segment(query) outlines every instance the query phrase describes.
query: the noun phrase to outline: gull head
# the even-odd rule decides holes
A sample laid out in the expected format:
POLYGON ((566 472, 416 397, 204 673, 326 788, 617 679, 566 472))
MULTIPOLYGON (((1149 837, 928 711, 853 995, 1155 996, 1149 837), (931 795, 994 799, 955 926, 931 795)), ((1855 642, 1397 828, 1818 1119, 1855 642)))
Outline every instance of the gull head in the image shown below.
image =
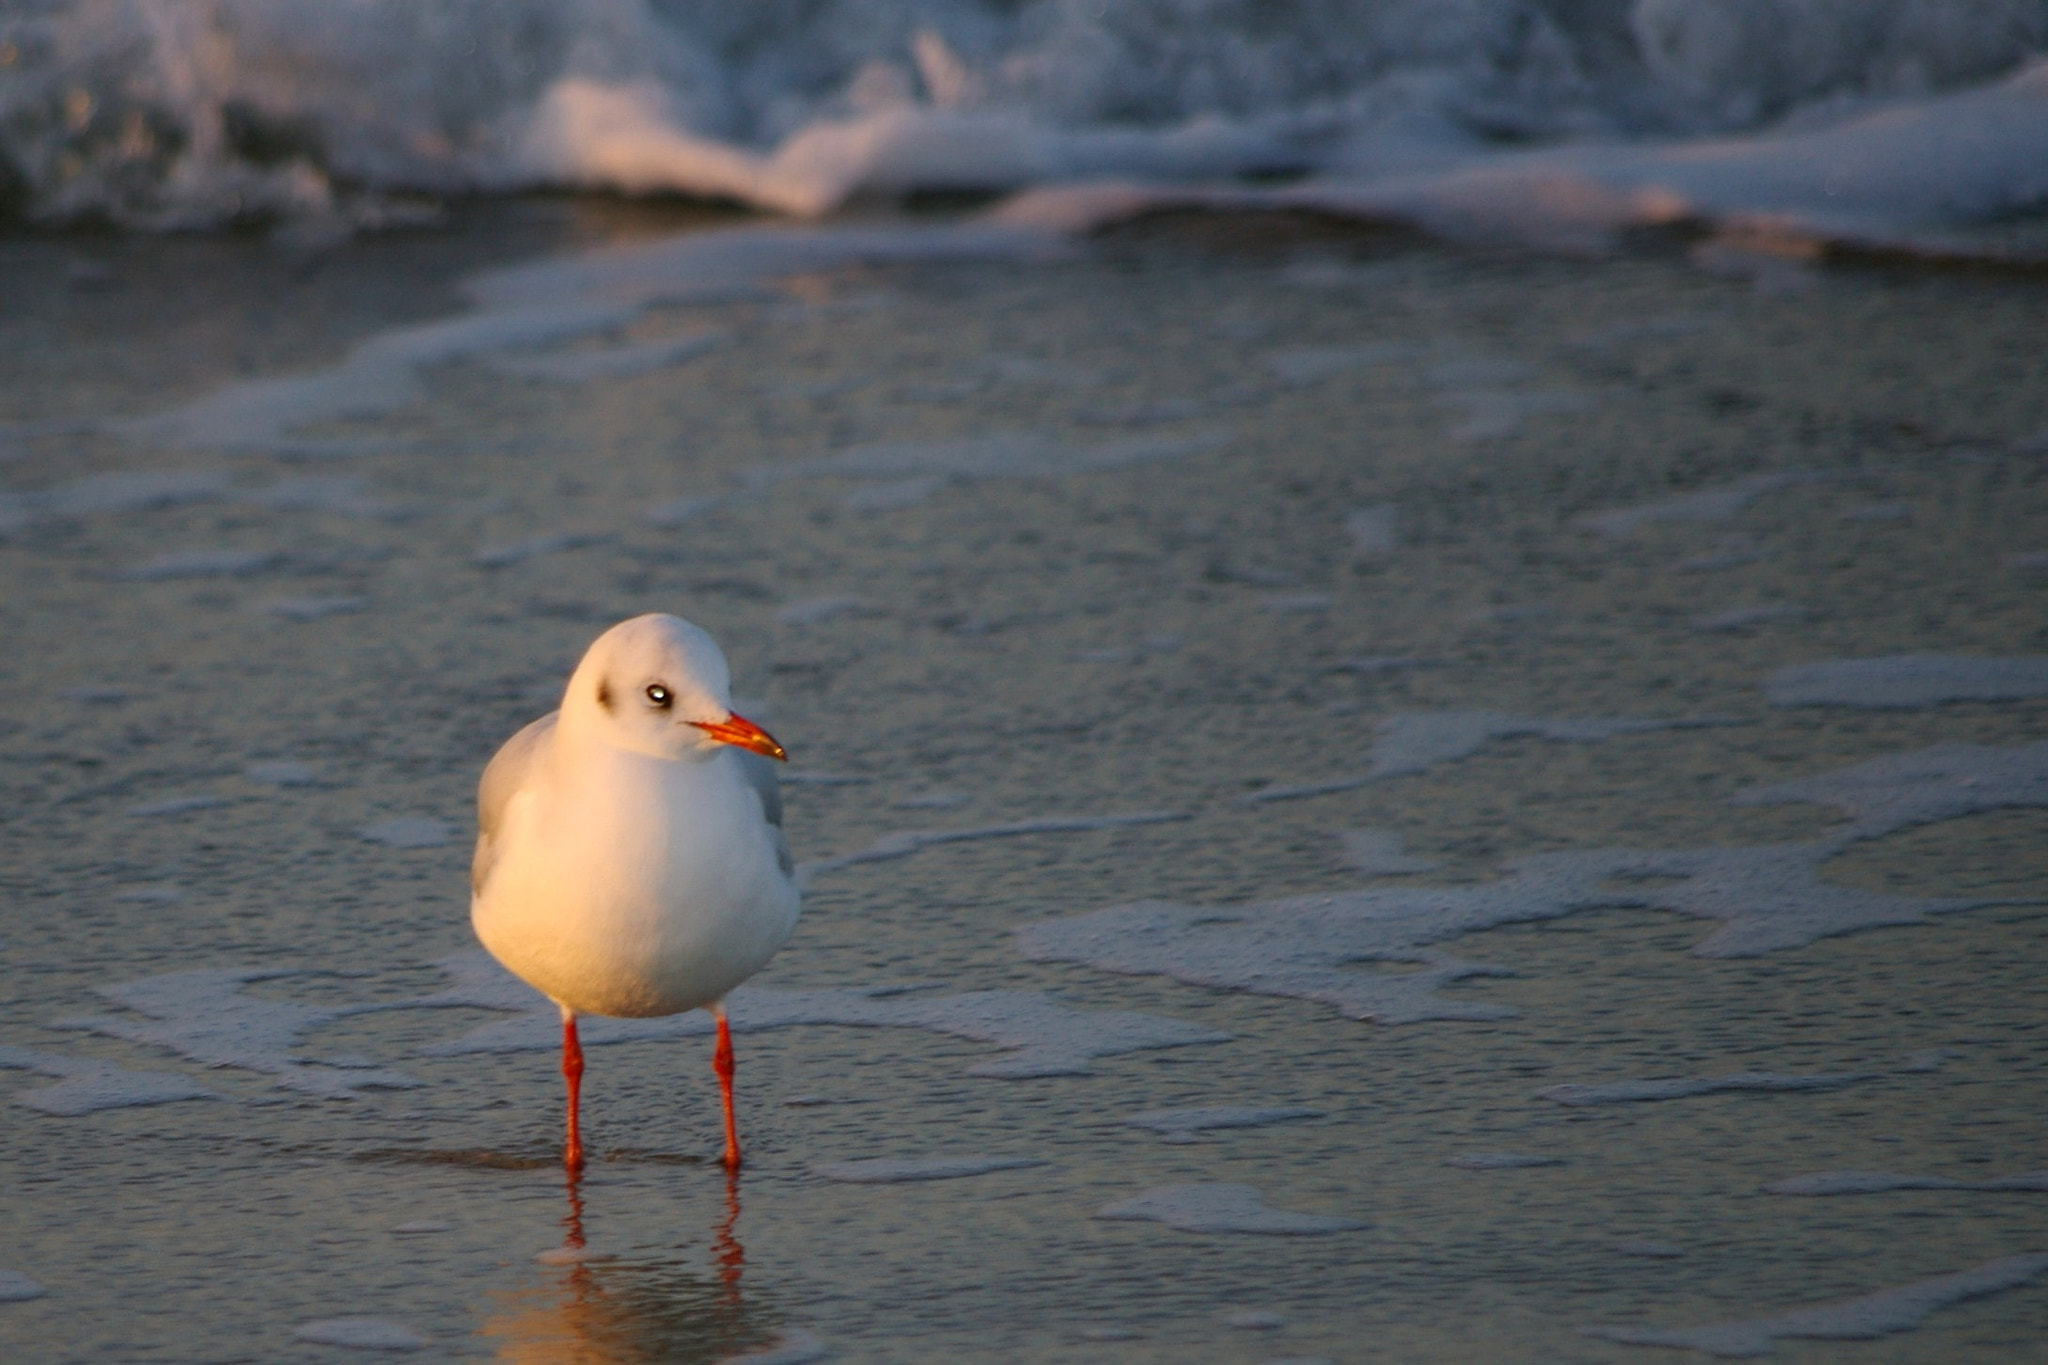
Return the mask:
POLYGON ((648 614, 616 624, 593 642, 572 675, 562 702, 563 724, 629 750, 669 760, 706 759, 729 745, 784 761, 787 753, 765 730, 730 710, 730 667, 716 642, 700 627, 668 614, 648 614))

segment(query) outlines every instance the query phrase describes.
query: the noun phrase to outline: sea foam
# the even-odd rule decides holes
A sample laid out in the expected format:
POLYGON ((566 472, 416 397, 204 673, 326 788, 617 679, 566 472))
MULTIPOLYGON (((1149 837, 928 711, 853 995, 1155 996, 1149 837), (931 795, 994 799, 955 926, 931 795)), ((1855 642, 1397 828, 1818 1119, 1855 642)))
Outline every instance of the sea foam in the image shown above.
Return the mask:
POLYGON ((97 1059, 71 1056, 34 1049, 0 1046, 0 1069, 25 1070, 60 1079, 58 1084, 31 1090, 15 1098, 17 1103, 53 1115, 70 1117, 107 1109, 146 1106, 190 1099, 219 1099, 219 1094, 177 1073, 126 1069, 97 1059))
POLYGON ((230 479, 223 470, 193 470, 185 471, 121 471, 96 474, 36 492, 0 492, 0 538, 38 523, 67 521, 217 499, 227 494, 230 479))
POLYGON ((1586 514, 1575 519, 1574 526, 1613 538, 1629 537, 1647 525, 1678 522, 1702 523, 1728 520, 1766 494, 1814 480, 1817 476, 1804 470, 1753 475, 1728 484, 1639 505, 1586 514))
POLYGON ((2048 1271, 2048 1255, 2030 1254, 1999 1258, 1957 1273, 1933 1277, 1853 1299, 1816 1304, 1768 1317, 1724 1321, 1691 1328, 1671 1329, 1607 1325, 1581 1328, 1586 1335, 1625 1344, 1689 1349, 1727 1358, 1766 1355, 1780 1339, 1865 1341, 1912 1330, 1931 1313, 1953 1305, 2020 1286, 2048 1271))
POLYGON ((1042 1165, 1042 1161, 1026 1158, 957 1156, 930 1158, 874 1158, 814 1164, 814 1172, 830 1180, 848 1183, 897 1184, 954 1179, 1042 1165))
MULTIPOLYGON (((793 989, 741 986, 728 998, 728 1018, 736 1032, 816 1025, 918 1029, 989 1044, 1005 1050, 1004 1055, 969 1066, 968 1075, 1010 1079, 1089 1074, 1094 1060, 1140 1051, 1229 1041, 1231 1035, 1181 1021, 1134 1012, 1074 1010, 1039 992, 994 990, 945 995, 906 995, 888 987, 793 989)), ((479 952, 443 960, 456 981, 448 990, 387 1008, 472 1006, 515 1013, 516 1018, 484 1024, 466 1034, 423 1049, 428 1055, 551 1050, 559 1045, 559 1015, 551 1003, 517 981, 479 952)), ((582 1035, 587 1047, 644 1039, 706 1036, 715 1028, 708 1014, 693 1012, 659 1019, 589 1019, 582 1035)))
POLYGON ((1529 0, 1205 10, 1203 23, 1138 0, 1085 5, 948 0, 907 10, 863 0, 827 0, 780 17, 772 32, 691 6, 617 6, 601 0, 387 0, 311 17, 254 0, 164 8, 56 0, 0 19, 0 40, 21 54, 0 97, 0 149, 28 218, 184 229, 270 215, 295 221, 288 238, 317 242, 429 216, 396 196, 579 187, 692 195, 800 214, 822 214, 861 194, 1075 184, 1123 176, 1152 195, 1193 185, 1232 202, 1320 208, 1469 234, 1490 231, 1582 243, 1631 224, 1703 219, 1817 230, 1860 242, 1986 219, 2041 199, 2040 54, 2048 27, 2029 0, 1895 0, 1875 24, 1857 6, 1790 3, 1560 5, 1529 0), (1265 188, 1236 177, 1309 172, 1306 182, 1265 188))
POLYGON ((1209 1234, 1240 1233, 1275 1235, 1318 1235, 1362 1228, 1366 1224, 1347 1218, 1272 1208, 1266 1205, 1256 1189, 1248 1185, 1229 1183, 1163 1185, 1098 1208, 1094 1217, 1107 1220, 1155 1221, 1183 1231, 1209 1234))
POLYGON ((1907 709, 1964 701, 1995 702, 2048 697, 2048 655, 2001 658, 1913 654, 1815 663, 1781 670, 1768 677, 1765 686, 1770 703, 1780 706, 1840 706, 1873 709, 1907 709))
POLYGON ((846 854, 806 861, 797 867, 798 884, 807 889, 820 877, 851 866, 906 857, 928 848, 947 844, 1050 834, 1088 832, 1178 821, 1187 817, 1179 812, 1151 811, 1112 815, 1045 817, 951 830, 901 831, 881 836, 865 848, 846 854))
POLYGON ((20 1302, 43 1297, 48 1292, 45 1287, 26 1274, 16 1270, 0 1268, 0 1302, 20 1302))
POLYGON ((1724 718, 1708 717, 1669 720, 1617 718, 1554 718, 1517 716, 1489 711, 1401 712, 1379 722, 1367 772, 1303 784, 1278 785, 1262 789, 1242 799, 1249 804, 1298 799, 1352 790, 1385 778, 1416 774, 1469 757, 1496 740, 1532 737, 1558 742, 1597 743, 1622 735, 1727 724, 1724 718))
POLYGON ((2048 807, 2048 741, 2008 747, 1947 744, 1899 754, 1743 792, 1732 799, 1738 804, 1812 803, 1834 807, 1850 815, 1853 823, 1841 838, 1874 839, 1912 827, 2000 809, 2048 807))
POLYGON ((1981 1193, 2004 1193, 2015 1192, 2048 1193, 2048 1170, 1979 1180, 1960 1180, 1943 1177, 1862 1171, 1829 1171, 1782 1179, 1764 1186, 1769 1193, 1815 1197, 1879 1193, 1903 1190, 1981 1193))
POLYGON ((169 1051, 205 1066, 240 1069, 268 1077, 283 1088, 325 1098, 350 1099, 366 1088, 412 1088, 420 1083, 408 1075, 376 1067, 346 1066, 295 1055, 293 1050, 308 1032, 341 1018, 391 1008, 384 1004, 309 1006, 250 995, 242 988, 255 983, 292 978, 306 973, 282 969, 209 969, 168 974, 96 989, 98 995, 123 1009, 124 1013, 57 1020, 55 1027, 83 1031, 169 1051))
MULTIPOLYGON (((864 263, 1018 259, 1046 254, 1058 245, 1047 233, 977 223, 887 228, 851 227, 824 229, 745 228, 711 231, 627 246, 605 248, 482 273, 462 282, 473 311, 376 333, 327 368, 232 383, 164 411, 104 423, 105 430, 149 447, 265 453, 287 458, 342 458, 376 448, 362 437, 309 434, 307 429, 345 420, 384 417, 420 400, 428 369, 465 362, 545 368, 548 378, 569 383, 628 377, 645 362, 680 363, 689 347, 677 340, 668 352, 628 349, 533 356, 535 350, 620 331, 651 306, 756 295, 771 281, 800 272, 840 269, 864 263)), ((183 482, 79 487, 0 500, 0 532, 108 499, 146 504, 216 495, 211 477, 187 476, 183 482)), ((1109 446, 1055 460, 1054 472, 1164 458, 1158 442, 1109 446)))
MULTIPOLYGON (((1326 1002, 1348 1017, 1388 1024, 1438 1019, 1493 1020, 1511 1013, 1507 1007, 1445 988, 1508 971, 1448 955, 1441 944, 1503 925, 1539 922, 1597 908, 1650 909, 1707 919, 1719 926, 1692 949, 1703 957, 1752 957, 1866 929, 1906 925, 1999 902, 1981 897, 1921 897, 1832 883, 1821 870, 1848 846, 1916 825, 2002 808, 2048 806, 2048 741, 2008 748, 1951 744, 1893 756, 1741 794, 1741 803, 1816 802, 1850 811, 1853 823, 1830 837, 1792 843, 1654 851, 1611 848, 1537 854, 1509 861, 1494 882, 1460 886, 1380 886, 1222 907, 1140 902, 1021 926, 1015 944, 1031 960, 1077 962, 1115 973, 1167 976, 1190 984, 1326 1002), (1396 970, 1361 970, 1376 961, 1396 970)), ((1460 744, 1489 727, 1461 725, 1460 744)))
POLYGON ((401 1324, 368 1317, 343 1317, 306 1322, 295 1329, 294 1336, 301 1341, 360 1350, 411 1351, 425 1346, 424 1338, 414 1330, 401 1324))
POLYGON ((724 1357, 717 1365, 807 1365, 828 1355, 828 1349, 822 1340, 810 1332, 800 1329, 785 1329, 763 1346, 740 1354, 724 1357))
POLYGON ((1510 151, 1449 150, 1421 168, 1341 170, 1280 187, 1097 184, 1035 190, 1005 207, 1001 221, 1078 232, 1169 209, 1292 210, 1411 225, 1454 240, 1506 241, 1571 253, 1610 251, 1629 230, 1714 224, 1736 244, 1753 239, 1766 250, 1743 254, 1763 263, 1777 259, 1768 248, 1794 242, 1942 256, 1998 255, 1997 248, 1973 243, 1954 229, 2035 209, 2048 199, 2048 62, 2037 61, 1992 84, 1955 93, 1866 107, 1843 116, 1742 135, 1657 144, 1602 141, 1510 151))

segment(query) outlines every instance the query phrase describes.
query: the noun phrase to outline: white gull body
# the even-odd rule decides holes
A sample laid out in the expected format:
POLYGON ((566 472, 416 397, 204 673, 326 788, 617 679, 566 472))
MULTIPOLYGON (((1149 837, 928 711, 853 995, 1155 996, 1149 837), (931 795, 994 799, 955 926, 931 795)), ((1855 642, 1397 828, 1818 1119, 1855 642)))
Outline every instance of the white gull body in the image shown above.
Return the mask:
MULTIPOLYGON (((581 1165, 575 1111, 582 1059, 573 1021, 578 1014, 641 1017, 709 1007, 720 1022, 719 1065, 730 1103, 730 1044, 721 1001, 728 992, 763 966, 793 931, 800 907, 771 758, 783 757, 779 744, 730 708, 728 664, 708 633, 674 616, 647 615, 615 625, 592 644, 568 682, 559 710, 528 725, 503 746, 485 770, 479 790, 479 838, 472 870, 472 921, 479 939, 500 963, 560 1005, 565 1021, 564 1070, 570 1077, 570 1165, 581 1165)), ((727 1161, 738 1162, 736 1138, 729 1122, 727 1161)))

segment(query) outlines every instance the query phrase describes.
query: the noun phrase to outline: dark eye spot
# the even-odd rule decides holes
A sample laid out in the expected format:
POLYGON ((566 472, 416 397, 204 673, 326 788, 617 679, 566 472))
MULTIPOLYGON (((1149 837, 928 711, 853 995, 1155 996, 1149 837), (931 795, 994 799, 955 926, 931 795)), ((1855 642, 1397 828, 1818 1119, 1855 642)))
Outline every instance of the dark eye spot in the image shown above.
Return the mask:
POLYGON ((608 681, 600 680, 596 695, 599 704, 608 713, 612 711, 614 707, 613 698, 608 681))
POLYGON ((663 684, 656 683, 647 685, 645 694, 651 704, 659 708, 667 709, 671 704, 673 699, 669 690, 663 684))

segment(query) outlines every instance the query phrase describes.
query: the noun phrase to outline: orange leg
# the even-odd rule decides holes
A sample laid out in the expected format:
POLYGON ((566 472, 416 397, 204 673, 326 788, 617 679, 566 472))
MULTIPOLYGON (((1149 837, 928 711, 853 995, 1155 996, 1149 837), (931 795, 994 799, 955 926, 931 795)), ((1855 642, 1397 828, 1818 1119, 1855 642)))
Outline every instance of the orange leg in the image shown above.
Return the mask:
POLYGON ((734 1109, 733 1086, 735 1071, 735 1061, 729 1023, 722 1009, 717 1014, 717 1037, 714 1055, 714 1068, 721 1083, 726 1141, 722 1161, 727 1168, 735 1170, 742 1164, 734 1109))
POLYGON ((571 1173, 582 1171, 585 1161, 579 1131, 580 1084, 584 1069, 584 1061, 574 1014, 565 1009, 563 1013, 563 1043, 562 1070, 567 1086, 567 1134, 564 1164, 571 1173))

